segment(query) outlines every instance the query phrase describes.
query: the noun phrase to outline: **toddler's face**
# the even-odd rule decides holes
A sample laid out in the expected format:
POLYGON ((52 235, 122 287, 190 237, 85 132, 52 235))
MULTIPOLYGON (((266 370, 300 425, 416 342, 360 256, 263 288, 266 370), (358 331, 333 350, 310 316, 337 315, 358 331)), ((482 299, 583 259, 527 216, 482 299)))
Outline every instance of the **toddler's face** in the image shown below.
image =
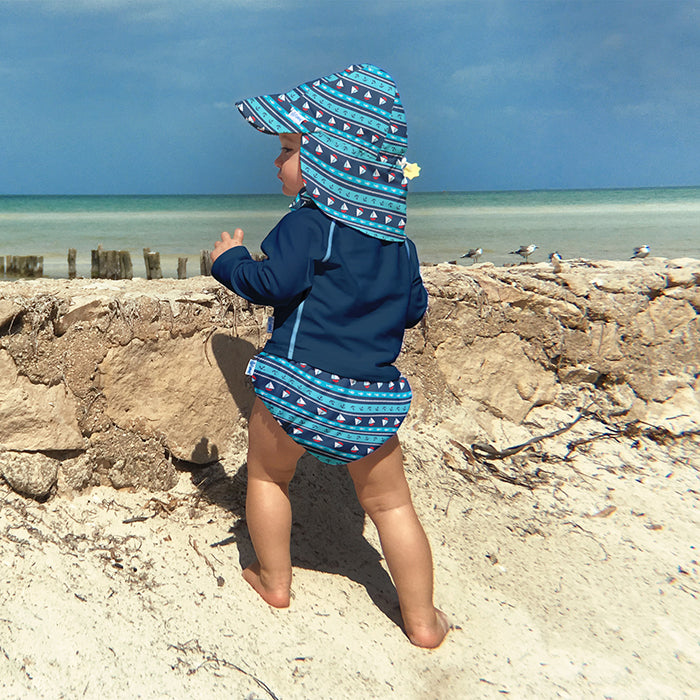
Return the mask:
POLYGON ((281 145, 281 150, 279 156, 275 159, 274 164, 279 170, 278 177, 282 182, 282 190, 285 195, 294 196, 302 189, 303 183, 300 165, 300 156, 301 134, 280 134, 279 137, 281 145))

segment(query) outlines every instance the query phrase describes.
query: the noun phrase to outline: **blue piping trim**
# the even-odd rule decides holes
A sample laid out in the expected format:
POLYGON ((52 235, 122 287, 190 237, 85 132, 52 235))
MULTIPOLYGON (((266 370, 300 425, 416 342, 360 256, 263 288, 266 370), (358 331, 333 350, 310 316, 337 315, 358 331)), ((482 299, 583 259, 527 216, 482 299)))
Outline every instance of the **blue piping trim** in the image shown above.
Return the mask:
POLYGON ((327 262, 330 257, 332 248, 333 237, 336 225, 336 221, 332 221, 329 232, 329 236, 328 240, 327 249, 324 258, 320 261, 324 263, 327 262))
POLYGON ((305 300, 301 302, 301 303, 297 309, 297 312, 295 322, 291 336, 287 355, 287 359, 292 360, 294 351, 296 339, 300 323, 305 302, 305 300))
MULTIPOLYGON (((296 317, 288 348, 287 359, 292 361, 296 340, 302 316, 305 300, 300 303, 297 309, 296 317)), ((331 255, 333 238, 336 225, 336 221, 332 221, 329 231, 329 235, 326 253, 321 262, 327 262, 331 255)))

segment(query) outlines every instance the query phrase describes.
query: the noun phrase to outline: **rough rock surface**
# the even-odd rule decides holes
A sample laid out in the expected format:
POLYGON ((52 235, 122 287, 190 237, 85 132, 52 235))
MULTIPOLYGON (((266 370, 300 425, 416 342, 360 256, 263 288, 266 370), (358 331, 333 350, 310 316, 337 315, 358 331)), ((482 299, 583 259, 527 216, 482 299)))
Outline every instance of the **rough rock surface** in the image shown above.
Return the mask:
MULTIPOLYGON (((245 423, 254 395, 243 371, 249 358, 264 344, 267 309, 256 307, 227 292, 209 277, 177 281, 38 280, 0 283, 0 449, 13 458, 0 460, 0 472, 15 489, 42 499, 53 491, 79 490, 91 484, 169 489, 175 480, 175 460, 204 465, 245 444, 245 423), (31 488, 17 476, 18 455, 24 454, 31 488)), ((406 427, 442 427, 460 441, 497 441, 505 426, 523 427, 536 407, 551 407, 553 416, 573 416, 584 408, 605 422, 643 420, 677 434, 700 427, 700 261, 650 259, 629 262, 571 261, 557 273, 547 264, 495 268, 491 265, 424 267, 423 276, 431 297, 428 315, 407 334, 399 366, 410 377, 416 398, 406 427)))
POLYGON ((424 279, 431 296, 429 313, 420 327, 407 335, 404 363, 417 394, 414 410, 423 412, 425 421, 439 421, 451 413, 476 426, 482 435, 494 416, 520 425, 535 406, 549 405, 568 410, 591 405, 602 417, 628 420, 665 417, 671 430, 680 431, 699 427, 700 419, 700 262, 695 260, 649 260, 645 262, 575 261, 564 265, 559 275, 547 264, 495 268, 490 263, 466 268, 443 264, 424 270, 424 279))
POLYGON ((0 453, 0 472, 9 485, 19 493, 40 500, 45 499, 50 493, 57 479, 58 461, 40 453, 4 451, 0 453))
POLYGON ((83 441, 76 417, 77 402, 72 394, 62 385, 49 386, 33 383, 26 377, 19 375, 10 354, 0 348, 0 433, 3 446, 7 449, 30 450, 67 450, 83 448, 83 441))

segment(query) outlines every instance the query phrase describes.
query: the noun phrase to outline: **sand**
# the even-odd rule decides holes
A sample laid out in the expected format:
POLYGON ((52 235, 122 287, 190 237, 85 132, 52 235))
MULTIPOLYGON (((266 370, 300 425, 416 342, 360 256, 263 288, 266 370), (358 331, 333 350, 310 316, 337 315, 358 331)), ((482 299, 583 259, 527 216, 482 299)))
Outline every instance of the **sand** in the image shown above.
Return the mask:
POLYGON ((0 521, 0 685, 4 698, 436 698, 549 697, 661 698, 698 697, 699 568, 697 546, 698 444, 687 440, 663 446, 647 438, 600 439, 580 448, 569 462, 554 460, 567 454, 566 442, 587 434, 584 420, 567 434, 542 442, 548 458, 528 487, 511 484, 494 475, 477 474, 456 456, 432 454, 417 425, 403 432, 410 483, 435 556, 436 603, 449 615, 455 627, 441 647, 428 652, 411 646, 398 624, 396 601, 373 528, 355 502, 347 474, 302 457, 294 483, 294 598, 288 611, 268 608, 240 577, 252 551, 242 520, 244 475, 242 463, 230 461, 180 474, 176 488, 160 493, 95 487, 72 498, 55 498, 41 505, 3 488, 0 521))

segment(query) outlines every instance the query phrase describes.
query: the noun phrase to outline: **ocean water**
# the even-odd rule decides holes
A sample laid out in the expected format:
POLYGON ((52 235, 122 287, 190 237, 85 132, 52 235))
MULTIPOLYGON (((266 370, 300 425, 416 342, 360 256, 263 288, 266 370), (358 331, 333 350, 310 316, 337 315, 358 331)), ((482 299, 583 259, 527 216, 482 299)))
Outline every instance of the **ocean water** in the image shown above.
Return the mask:
MULTIPOLYGON (((518 263, 523 259, 509 253, 522 245, 533 243, 540 246, 530 258, 533 262, 546 260, 555 249, 566 259, 581 257, 591 259, 629 259, 635 246, 649 244, 652 256, 671 258, 684 257, 700 258, 700 187, 668 188, 505 192, 410 193, 407 233, 415 242, 422 262, 454 260, 470 248, 483 247, 482 260, 500 265, 518 263)), ((177 257, 188 257, 187 276, 199 274, 199 251, 211 249, 222 231, 242 227, 246 233, 245 242, 251 251, 257 251, 265 235, 286 212, 289 200, 281 195, 176 195, 168 196, 0 196, 0 255, 44 255, 44 276, 67 277, 67 249, 76 247, 78 276, 90 277, 91 250, 100 245, 107 250, 130 250, 135 276, 144 276, 143 247, 160 252, 164 277, 176 277, 177 257)))

